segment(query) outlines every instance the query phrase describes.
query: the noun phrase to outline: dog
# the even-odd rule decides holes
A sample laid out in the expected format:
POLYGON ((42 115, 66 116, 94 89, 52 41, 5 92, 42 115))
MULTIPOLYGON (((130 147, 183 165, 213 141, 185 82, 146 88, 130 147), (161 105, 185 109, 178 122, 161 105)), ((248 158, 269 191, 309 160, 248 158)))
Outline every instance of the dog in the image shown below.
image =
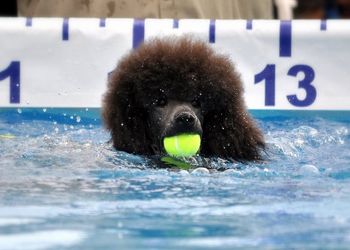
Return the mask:
POLYGON ((149 156, 166 154, 162 141, 166 137, 184 133, 195 133, 201 135, 201 145, 199 154, 206 157, 217 157, 240 162, 259 161, 263 160, 262 153, 265 148, 264 137, 256 124, 247 111, 243 97, 243 87, 240 77, 228 56, 217 54, 207 43, 188 37, 167 38, 149 40, 122 58, 113 72, 109 80, 106 93, 103 98, 102 113, 105 126, 110 131, 114 148, 129 153, 149 156))

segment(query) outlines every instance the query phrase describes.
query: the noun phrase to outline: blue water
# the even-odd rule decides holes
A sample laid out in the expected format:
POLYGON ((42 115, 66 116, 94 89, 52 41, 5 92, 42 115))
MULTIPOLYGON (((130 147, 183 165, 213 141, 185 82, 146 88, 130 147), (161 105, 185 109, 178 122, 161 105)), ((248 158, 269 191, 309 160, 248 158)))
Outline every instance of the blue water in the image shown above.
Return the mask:
POLYGON ((233 163, 220 159, 204 159, 199 157, 188 160, 194 168, 189 170, 172 169, 159 169, 152 160, 115 151, 107 142, 109 137, 98 118, 84 117, 74 114, 46 114, 45 119, 40 115, 31 115, 20 110, 0 113, 0 249, 218 249, 349 249, 350 242, 350 119, 320 117, 316 115, 292 116, 259 117, 258 121, 265 134, 269 149, 268 154, 269 159, 266 163, 245 165, 233 163))

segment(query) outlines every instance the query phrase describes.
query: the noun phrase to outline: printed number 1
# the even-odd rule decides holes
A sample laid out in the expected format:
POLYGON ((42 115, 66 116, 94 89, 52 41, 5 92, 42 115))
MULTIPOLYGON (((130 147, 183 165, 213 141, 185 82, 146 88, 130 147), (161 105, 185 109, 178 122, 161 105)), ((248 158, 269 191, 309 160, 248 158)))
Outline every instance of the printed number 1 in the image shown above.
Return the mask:
MULTIPOLYGON (((291 105, 298 107, 303 107, 311 105, 315 101, 317 94, 316 88, 311 84, 315 77, 314 71, 310 66, 306 65, 296 65, 289 69, 288 75, 296 77, 301 71, 304 75, 304 78, 299 81, 298 87, 304 89, 306 93, 306 97, 302 100, 298 99, 297 95, 288 95, 287 99, 291 105)), ((276 66, 273 64, 268 64, 264 69, 264 70, 259 73, 255 75, 255 84, 256 84, 264 80, 266 84, 265 89, 265 106, 275 106, 275 86, 276 66)))
POLYGON ((268 64, 264 69, 264 70, 259 73, 255 75, 255 84, 260 82, 264 80, 266 81, 265 94, 265 106, 275 106, 275 65, 271 64, 268 64))
POLYGON ((5 78, 10 78, 10 103, 20 103, 20 62, 18 61, 14 61, 10 63, 10 64, 5 70, 1 71, 0 72, 0 81, 7 79, 5 78))

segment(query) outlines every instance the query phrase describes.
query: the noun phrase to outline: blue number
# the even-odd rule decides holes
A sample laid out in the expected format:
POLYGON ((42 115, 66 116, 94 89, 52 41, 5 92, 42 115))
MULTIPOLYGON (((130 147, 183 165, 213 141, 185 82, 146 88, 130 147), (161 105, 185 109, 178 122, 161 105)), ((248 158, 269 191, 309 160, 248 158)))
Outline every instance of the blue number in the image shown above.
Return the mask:
POLYGON ((297 76, 299 72, 303 72, 304 74, 304 79, 300 81, 298 87, 304 89, 306 92, 306 96, 304 100, 299 100, 297 96, 295 95, 288 95, 287 98, 290 103, 295 106, 299 107, 303 107, 311 105, 315 100, 316 98, 317 93, 315 87, 311 84, 313 81, 315 77, 315 73, 313 69, 310 66, 306 65, 295 65, 288 71, 288 75, 293 76, 297 76))
MULTIPOLYGON (((304 89, 306 92, 306 97, 302 100, 298 99, 297 95, 288 95, 287 98, 290 103, 294 106, 299 107, 303 107, 311 105, 315 101, 317 94, 316 88, 311 84, 315 77, 315 72, 310 66, 306 65, 294 65, 288 72, 288 76, 297 76, 301 72, 304 74, 304 78, 299 83, 298 87, 304 89)), ((265 89, 265 106, 275 106, 275 92, 276 78, 275 80, 276 72, 276 68, 275 64, 268 64, 261 72, 255 75, 255 84, 265 80, 266 84, 265 89)))
POLYGON ((0 81, 1 81, 9 77, 10 79, 10 103, 20 103, 20 62, 18 61, 13 61, 5 70, 1 71, 0 72, 0 81))
POLYGON ((265 80, 266 84, 265 89, 265 106, 274 106, 275 104, 275 65, 273 64, 268 64, 264 69, 264 70, 259 73, 255 75, 255 84, 256 84, 264 80, 265 80))

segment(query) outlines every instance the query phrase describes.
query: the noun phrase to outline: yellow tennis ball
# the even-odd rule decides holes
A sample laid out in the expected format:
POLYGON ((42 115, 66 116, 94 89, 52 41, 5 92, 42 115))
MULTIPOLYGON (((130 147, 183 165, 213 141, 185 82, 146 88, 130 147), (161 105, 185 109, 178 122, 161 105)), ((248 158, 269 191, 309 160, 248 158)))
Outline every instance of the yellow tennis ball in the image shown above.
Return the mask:
POLYGON ((14 135, 10 134, 0 134, 0 139, 13 139, 16 137, 14 135))
POLYGON ((165 137, 163 142, 165 150, 170 156, 179 157, 189 157, 194 155, 199 151, 201 142, 201 138, 200 135, 196 134, 182 134, 170 137, 165 137))

